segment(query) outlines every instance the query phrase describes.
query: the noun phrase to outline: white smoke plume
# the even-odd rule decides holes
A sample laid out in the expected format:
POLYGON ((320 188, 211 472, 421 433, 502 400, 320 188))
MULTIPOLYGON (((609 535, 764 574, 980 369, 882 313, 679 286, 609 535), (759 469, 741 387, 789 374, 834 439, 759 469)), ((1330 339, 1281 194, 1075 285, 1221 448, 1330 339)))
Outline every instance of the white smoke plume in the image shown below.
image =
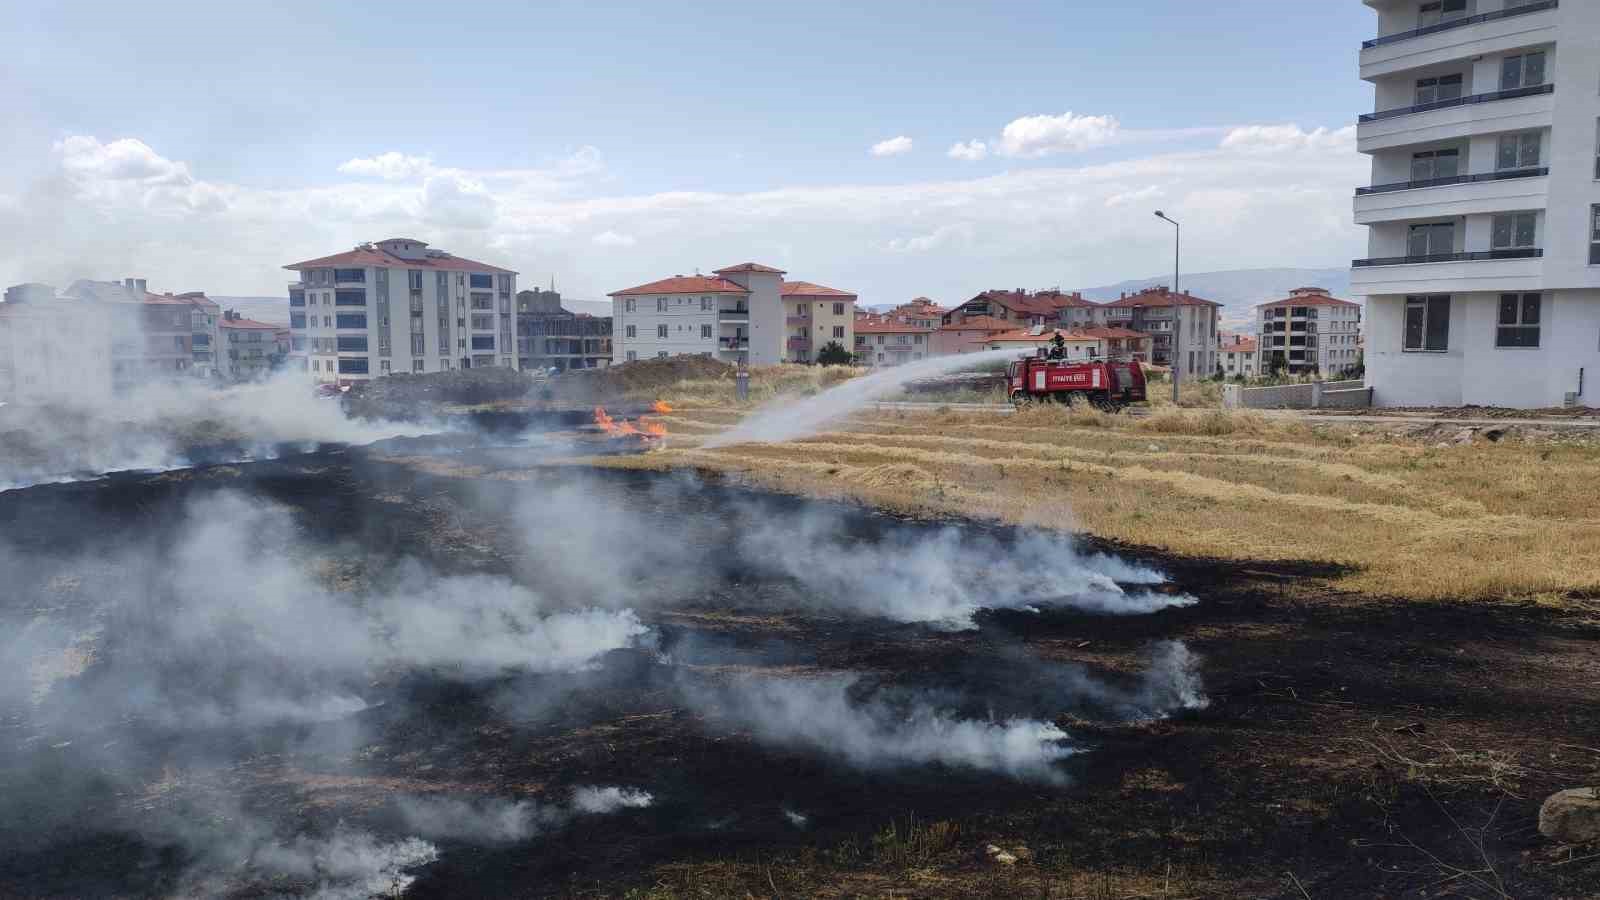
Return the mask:
POLYGON ((402 796, 395 803, 407 830, 429 838, 484 844, 516 843, 566 825, 576 816, 612 814, 622 810, 648 807, 653 801, 652 795, 642 790, 612 786, 579 786, 573 790, 570 807, 527 800, 515 801, 491 798, 473 800, 451 797, 402 796))
POLYGON ((366 833, 340 829, 327 838, 297 838, 289 843, 263 845, 252 855, 250 867, 262 874, 303 880, 312 883, 311 890, 303 895, 307 900, 369 900, 380 897, 394 897, 404 893, 416 879, 409 871, 438 860, 438 850, 434 845, 414 837, 386 843, 366 833))
POLYGON ((845 382, 797 402, 780 401, 749 416, 735 426, 709 438, 702 446, 712 448, 752 442, 777 442, 793 440, 819 432, 831 422, 864 408, 868 404, 891 394, 914 381, 1013 360, 1024 354, 1017 350, 1010 349, 932 358, 880 370, 845 382))
POLYGON ((974 529, 951 526, 938 529, 889 529, 879 541, 857 540, 846 531, 837 512, 814 512, 795 519, 756 518, 739 540, 744 556, 800 582, 813 596, 831 604, 903 622, 926 622, 949 628, 974 628, 973 615, 981 609, 1027 608, 1057 606, 1109 614, 1145 614, 1196 602, 1193 597, 1123 587, 1164 583, 1165 577, 1157 571, 1102 554, 1081 554, 1070 538, 1050 533, 1026 532, 1010 546, 974 529))
POLYGON ((874 697, 858 701, 851 697, 860 681, 855 675, 808 679, 752 677, 735 680, 720 690, 686 689, 692 705, 750 730, 759 741, 785 747, 802 746, 867 770, 936 764, 1002 774, 1016 779, 1051 784, 1064 784, 1067 778, 1054 765, 1077 751, 1065 743, 1068 735, 1052 723, 1029 719, 1014 719, 997 722, 957 718, 922 701, 899 706, 874 697))

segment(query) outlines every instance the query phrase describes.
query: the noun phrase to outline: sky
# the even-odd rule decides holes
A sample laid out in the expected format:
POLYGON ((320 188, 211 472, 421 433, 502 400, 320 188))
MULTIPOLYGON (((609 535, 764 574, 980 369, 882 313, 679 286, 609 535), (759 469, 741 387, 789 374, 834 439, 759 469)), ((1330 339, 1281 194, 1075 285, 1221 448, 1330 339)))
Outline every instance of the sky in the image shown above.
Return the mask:
POLYGON ((990 287, 1069 288, 1155 275, 1171 268, 1172 228, 1151 215, 1159 207, 1182 223, 1186 270, 1340 265, 1361 254, 1365 235, 1351 223, 1350 197, 1368 168, 1354 147, 1354 117, 1372 102, 1356 71, 1357 49, 1376 24, 1361 4, 1128 0, 1100 3, 482 3, 71 3, 15 5, 1 68, 0 282, 146 277, 153 289, 277 296, 291 277, 281 266, 392 236, 415 237, 452 252, 520 271, 520 286, 555 284, 581 300, 658 278, 756 260, 884 304, 924 295, 951 302, 990 287))

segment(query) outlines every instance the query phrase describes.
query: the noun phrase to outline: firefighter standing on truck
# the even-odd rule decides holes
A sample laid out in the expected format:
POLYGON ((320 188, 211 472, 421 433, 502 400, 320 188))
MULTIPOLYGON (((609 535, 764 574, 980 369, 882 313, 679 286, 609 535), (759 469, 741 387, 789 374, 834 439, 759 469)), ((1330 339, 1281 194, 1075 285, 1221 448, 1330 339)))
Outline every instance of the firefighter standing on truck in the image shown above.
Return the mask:
POLYGON ((1052 345, 1048 355, 1049 359, 1056 360, 1065 359, 1066 356, 1064 339, 1059 331, 1056 331, 1051 342, 1052 345))

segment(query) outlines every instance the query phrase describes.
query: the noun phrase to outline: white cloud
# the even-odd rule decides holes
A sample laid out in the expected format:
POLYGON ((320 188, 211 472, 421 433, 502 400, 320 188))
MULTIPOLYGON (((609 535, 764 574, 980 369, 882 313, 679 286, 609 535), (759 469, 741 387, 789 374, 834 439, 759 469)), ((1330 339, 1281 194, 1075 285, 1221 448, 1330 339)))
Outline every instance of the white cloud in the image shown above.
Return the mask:
POLYGON ((189 185, 193 180, 186 165, 164 158, 139 139, 125 138, 103 143, 93 137, 73 135, 54 145, 62 172, 71 178, 86 181, 131 181, 150 186, 189 185))
POLYGON ((406 155, 396 151, 389 151, 372 158, 353 158, 340 165, 337 170, 341 173, 365 177, 374 177, 389 181, 413 179, 427 174, 433 171, 433 163, 430 157, 406 155))
POLYGON ((997 151, 1004 156, 1024 158, 1036 158, 1060 153, 1081 151, 1110 143, 1118 137, 1120 125, 1113 116, 1080 116, 1069 111, 1058 116, 1040 115, 1020 117, 1004 126, 997 151))
POLYGON ((1348 126, 1335 130, 1320 127, 1308 132, 1293 124, 1263 126, 1259 125, 1228 129, 1221 142, 1221 147, 1249 153, 1279 153, 1301 151, 1346 151, 1355 152, 1356 126, 1348 126))
POLYGON ((1364 233, 1350 222, 1348 195, 1369 174, 1363 158, 1338 132, 1289 126, 1237 130, 1186 152, 1136 156, 1093 166, 1037 165, 977 177, 885 184, 804 185, 749 192, 676 191, 642 194, 613 190, 598 152, 589 147, 537 169, 448 169, 442 161, 420 178, 264 188, 217 180, 134 139, 69 138, 56 145, 44 177, 24 183, 17 167, 0 175, 0 229, 0 284, 137 275, 163 290, 205 289, 217 294, 283 295, 283 265, 400 232, 461 255, 500 264, 542 284, 554 272, 568 297, 587 299, 677 272, 755 259, 789 269, 795 277, 856 289, 867 304, 924 294, 946 300, 994 286, 1094 284, 1159 274, 1169 262, 1170 234, 1157 230, 1145 202, 1155 197, 1175 216, 1208 223, 1185 238, 1185 268, 1196 271, 1266 266, 1327 265, 1362 253, 1364 233))
POLYGON ((636 239, 630 235, 612 230, 606 230, 595 235, 591 240, 595 245, 606 247, 632 247, 637 243, 636 239))
POLYGON ((1158 198, 1164 194, 1161 188, 1153 185, 1141 189, 1117 193, 1106 198, 1104 205, 1109 208, 1158 198))
POLYGON ((876 157, 885 157, 902 155, 909 152, 913 149, 914 143, 910 137, 902 135, 879 142, 870 147, 870 154, 876 157))
POLYGON ((989 153, 988 145, 982 140, 974 139, 966 142, 957 142, 947 152, 948 156, 955 159, 967 161, 976 161, 984 159, 989 153))

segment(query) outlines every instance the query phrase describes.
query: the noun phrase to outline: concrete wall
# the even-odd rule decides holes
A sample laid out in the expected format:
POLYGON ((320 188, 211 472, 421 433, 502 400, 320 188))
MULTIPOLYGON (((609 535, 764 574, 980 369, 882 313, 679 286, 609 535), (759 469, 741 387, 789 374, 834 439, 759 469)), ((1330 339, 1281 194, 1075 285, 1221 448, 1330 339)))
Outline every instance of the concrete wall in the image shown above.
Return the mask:
POLYGON ((1285 385, 1249 388, 1238 385, 1224 385, 1224 405, 1233 408, 1273 409, 1358 408, 1371 405, 1371 392, 1360 380, 1285 385))

